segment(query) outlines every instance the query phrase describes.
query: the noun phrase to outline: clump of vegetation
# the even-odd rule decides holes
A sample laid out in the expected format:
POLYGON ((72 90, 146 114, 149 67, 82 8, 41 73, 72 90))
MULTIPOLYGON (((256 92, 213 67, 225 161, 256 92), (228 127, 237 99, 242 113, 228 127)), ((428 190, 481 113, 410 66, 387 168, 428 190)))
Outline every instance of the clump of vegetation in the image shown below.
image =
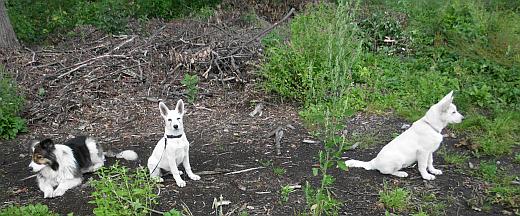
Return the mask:
POLYGON ((187 16, 202 17, 204 18, 212 15, 213 11, 213 7, 220 3, 222 0, 197 0, 193 1, 177 0, 156 0, 152 1, 146 0, 105 0, 93 1, 71 0, 66 1, 56 0, 35 1, 29 0, 24 1, 12 0, 8 0, 6 4, 10 20, 17 35, 18 39, 30 43, 43 41, 51 35, 70 32, 75 26, 88 25, 93 25, 100 29, 110 33, 118 33, 126 30, 128 21, 131 19, 146 20, 152 18, 157 18, 172 19, 187 16))
POLYGON ((514 175, 509 175, 502 170, 498 167, 496 161, 485 161, 480 164, 477 174, 479 176, 487 182, 491 184, 491 187, 486 189, 486 193, 490 196, 485 197, 487 201, 493 204, 502 204, 507 207, 514 209, 518 209, 520 206, 520 188, 512 183, 519 177, 514 175))
POLYGON ((195 101, 196 97, 197 99, 198 90, 197 85, 199 81, 199 80, 198 76, 196 74, 192 75, 188 74, 185 74, 183 79, 181 80, 181 84, 183 84, 186 88, 186 94, 190 103, 195 101))
POLYGON ((26 131, 26 125, 24 119, 18 116, 18 114, 23 106, 24 102, 24 98, 19 92, 19 90, 16 85, 9 76, 4 69, 2 65, 0 65, 0 139, 13 139, 18 133, 26 131))
POLYGON ((385 208, 391 209, 393 212, 406 210, 409 206, 410 196, 410 192, 407 190, 403 188, 396 187, 392 189, 385 183, 382 191, 380 191, 379 196, 379 201, 384 204, 385 208))
POLYGON ((32 216, 57 216, 59 215, 55 213, 51 211, 50 211, 46 205, 38 204, 35 205, 31 204, 30 205, 22 206, 11 206, 1 209, 0 210, 0 216, 25 216, 29 215, 32 216))
POLYGON ((294 187, 293 187, 289 185, 284 185, 286 186, 282 186, 280 190, 280 194, 282 203, 286 203, 287 202, 289 198, 289 194, 293 192, 294 192, 294 187))
MULTIPOLYGON (((98 181, 91 178, 90 183, 95 190, 92 194, 94 200, 89 202, 96 205, 93 211, 95 215, 149 215, 152 211, 152 205, 157 204, 156 200, 157 196, 154 192, 157 183, 150 178, 147 170, 141 167, 137 168, 134 172, 130 172, 129 169, 116 163, 110 167, 103 167, 96 172, 99 177, 98 181)), ((172 215, 175 215, 173 211, 172 215)))

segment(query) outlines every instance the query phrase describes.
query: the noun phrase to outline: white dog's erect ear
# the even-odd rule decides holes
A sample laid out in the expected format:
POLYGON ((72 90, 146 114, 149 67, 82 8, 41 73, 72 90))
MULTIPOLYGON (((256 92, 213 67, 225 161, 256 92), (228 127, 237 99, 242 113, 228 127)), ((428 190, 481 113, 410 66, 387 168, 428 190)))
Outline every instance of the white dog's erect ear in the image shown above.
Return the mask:
POLYGON ((182 115, 184 114, 184 104, 182 100, 183 99, 179 99, 176 106, 176 111, 182 115))
POLYGON ((165 119, 168 114, 169 110, 167 106, 162 102, 159 102, 160 113, 165 119))
POLYGON ((441 110, 444 111, 448 109, 453 100, 453 91, 452 91, 449 93, 440 100, 439 103, 441 110))

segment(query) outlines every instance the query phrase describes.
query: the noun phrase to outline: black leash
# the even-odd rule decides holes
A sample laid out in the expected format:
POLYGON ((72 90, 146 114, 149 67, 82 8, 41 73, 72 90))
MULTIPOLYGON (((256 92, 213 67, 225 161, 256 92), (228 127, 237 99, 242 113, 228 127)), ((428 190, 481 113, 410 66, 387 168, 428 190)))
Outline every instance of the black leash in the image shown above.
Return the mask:
POLYGON ((161 155, 161 156, 158 162, 155 167, 150 174, 154 172, 160 163, 165 152, 166 147, 167 143, 167 139, 169 138, 171 139, 176 138, 180 138, 182 137, 182 133, 181 135, 166 135, 164 147, 163 152, 161 155))

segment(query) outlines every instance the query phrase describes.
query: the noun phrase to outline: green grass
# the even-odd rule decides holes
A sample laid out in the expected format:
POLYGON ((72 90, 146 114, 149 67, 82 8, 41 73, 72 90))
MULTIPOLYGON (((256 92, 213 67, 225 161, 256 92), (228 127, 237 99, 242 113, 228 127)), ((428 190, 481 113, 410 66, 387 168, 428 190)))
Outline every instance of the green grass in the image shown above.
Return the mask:
POLYGON ((498 167, 496 162, 492 161, 485 161, 481 162, 477 172, 477 176, 479 176, 491 185, 485 191, 488 196, 486 197, 486 201, 492 204, 500 204, 506 207, 506 208, 517 209, 520 207, 520 188, 511 181, 517 180, 520 176, 516 175, 511 175, 506 172, 499 167, 498 167))
POLYGON ((285 185, 287 186, 282 186, 280 190, 280 194, 282 203, 286 203, 287 202, 289 198, 289 194, 293 192, 294 192, 294 188, 289 185, 285 185))
POLYGON ((281 176, 285 174, 286 173, 286 169, 282 167, 273 167, 273 173, 278 176, 281 176))
POLYGON ((438 153, 444 160, 447 164, 456 165, 457 167, 461 167, 463 164, 467 162, 470 157, 464 153, 460 153, 448 151, 444 148, 442 148, 438 153))
POLYGON ((390 209, 394 212, 398 212, 403 211, 409 208, 410 206, 410 195, 411 193, 406 189, 397 187, 393 188, 390 188, 385 182, 383 190, 379 192, 379 201, 384 204, 384 205, 386 209, 390 209))
POLYGON ((54 213, 48 209, 47 205, 37 204, 35 205, 31 204, 30 205, 20 206, 11 206, 4 208, 0 209, 0 216, 29 216, 27 215, 34 216, 58 216, 58 214, 54 213))

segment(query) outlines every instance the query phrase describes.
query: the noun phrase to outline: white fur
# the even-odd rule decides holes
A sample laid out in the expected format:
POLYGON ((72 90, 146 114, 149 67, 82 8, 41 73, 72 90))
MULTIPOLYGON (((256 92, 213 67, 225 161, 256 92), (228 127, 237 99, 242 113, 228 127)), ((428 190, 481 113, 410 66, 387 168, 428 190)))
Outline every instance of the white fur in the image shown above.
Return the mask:
POLYGON ((165 136, 159 140, 148 160, 148 167, 151 177, 156 178, 162 182, 161 173, 161 169, 172 172, 171 173, 178 187, 183 187, 187 184, 181 177, 182 172, 177 169, 181 162, 189 178, 193 180, 200 180, 200 177, 192 172, 189 160, 189 143, 184 132, 183 124, 184 104, 182 100, 177 101, 176 110, 169 110, 167 106, 164 103, 160 102, 159 106, 161 115, 165 122, 165 136), (172 135, 174 136, 183 135, 179 138, 166 138, 167 135, 172 135))
MULTIPOLYGON (((78 177, 77 173, 78 167, 75 159, 74 159, 72 150, 68 146, 62 145, 55 145, 55 149, 54 153, 56 157, 56 160, 59 165, 58 170, 54 171, 51 167, 47 166, 44 167, 39 170, 35 170, 33 165, 33 171, 38 172, 37 177, 38 185, 40 190, 44 192, 44 198, 50 198, 60 196, 64 194, 67 190, 81 184, 82 179, 80 174, 78 177)), ((35 164, 33 161, 31 164, 35 164)))
POLYGON ((439 175, 443 172, 433 167, 433 154, 441 144, 443 137, 440 131, 450 123, 460 123, 464 117, 457 111, 456 107, 452 102, 453 100, 452 91, 429 109, 424 117, 413 123, 411 127, 397 137, 385 146, 382 149, 375 158, 367 162, 355 160, 349 160, 344 163, 350 167, 362 167, 368 170, 376 169, 385 174, 391 174, 400 177, 407 177, 408 173, 398 170, 409 166, 417 162, 419 171, 423 179, 430 180, 436 179, 434 175, 439 175))

